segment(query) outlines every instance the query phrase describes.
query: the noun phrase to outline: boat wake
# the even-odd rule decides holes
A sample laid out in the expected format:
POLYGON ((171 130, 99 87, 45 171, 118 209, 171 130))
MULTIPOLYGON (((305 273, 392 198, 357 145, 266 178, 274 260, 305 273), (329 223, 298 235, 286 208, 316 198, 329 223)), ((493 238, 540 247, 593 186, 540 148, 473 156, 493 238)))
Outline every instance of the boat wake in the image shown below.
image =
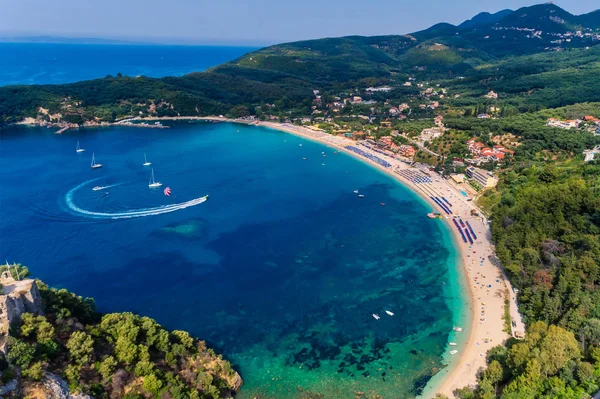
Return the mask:
POLYGON ((208 195, 184 202, 156 207, 133 209, 121 212, 102 212, 92 211, 81 208, 74 203, 73 198, 75 192, 81 188, 98 179, 92 179, 77 186, 70 190, 65 196, 65 202, 69 209, 76 213, 86 217, 98 219, 125 219, 158 215, 172 212, 198 205, 204 202, 208 199, 208 195))

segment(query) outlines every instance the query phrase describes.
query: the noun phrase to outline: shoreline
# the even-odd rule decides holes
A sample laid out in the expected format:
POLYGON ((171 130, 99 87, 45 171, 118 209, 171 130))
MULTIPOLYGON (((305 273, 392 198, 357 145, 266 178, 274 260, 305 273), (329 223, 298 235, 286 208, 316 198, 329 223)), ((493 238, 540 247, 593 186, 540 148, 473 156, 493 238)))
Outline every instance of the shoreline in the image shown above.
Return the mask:
MULTIPOLYGON (((179 117, 161 117, 131 118, 112 123, 84 126, 92 128, 118 126, 154 127, 146 124, 138 126, 130 121, 177 121, 190 120, 223 122, 259 126, 299 136, 345 153, 356 159, 376 168, 399 183, 412 192, 429 207, 444 214, 441 208, 430 198, 432 194, 436 196, 447 196, 453 203, 452 211, 454 215, 459 215, 465 220, 471 220, 479 239, 471 246, 462 242, 462 238, 450 218, 444 217, 447 228, 451 230, 450 236, 459 262, 456 266, 460 276, 458 283, 464 290, 463 283, 468 284, 468 292, 461 291, 461 295, 468 305, 471 317, 470 325, 464 325, 462 333, 449 332, 449 340, 460 334, 466 334, 466 339, 456 339, 458 346, 445 348, 443 360, 448 365, 432 376, 419 398, 433 398, 438 392, 452 398, 454 389, 477 384, 477 373, 480 368, 487 367, 485 353, 492 347, 503 343, 510 336, 504 331, 504 296, 490 297, 490 288, 480 292, 487 284, 501 285, 503 291, 511 288, 501 269, 486 256, 494 256, 494 248, 490 238, 491 233, 485 218, 473 218, 470 214, 471 209, 479 210, 460 193, 460 188, 441 178, 437 179, 437 175, 433 176, 430 184, 417 184, 402 174, 419 170, 400 161, 361 147, 365 152, 369 152, 391 163, 393 167, 387 168, 346 148, 346 145, 360 146, 357 142, 300 126, 273 122, 256 121, 244 119, 231 119, 218 116, 196 117, 179 117), (475 258, 484 257, 484 262, 474 272, 475 258), (460 351, 454 356, 448 352, 453 349, 460 351), (478 316, 479 308, 486 312, 482 317, 478 316), (471 250, 476 250, 476 255, 472 256, 471 250), (480 285, 484 279, 486 284, 480 285)), ((516 308, 514 296, 510 292, 511 309, 516 308)), ((25 121, 18 124, 38 125, 29 121, 25 121)), ((467 322, 466 314, 458 317, 467 322)))
MULTIPOLYGON (((464 341, 464 347, 453 347, 459 349, 459 357, 452 359, 449 353, 450 347, 444 353, 444 359, 448 361, 448 366, 437 373, 430 380, 419 398, 433 398, 438 393, 454 398, 453 390, 470 385, 476 385, 478 369, 487 366, 485 354, 492 347, 501 344, 511 336, 504 331, 504 297, 490 297, 490 289, 485 289, 487 297, 479 296, 476 288, 482 278, 481 272, 485 273, 485 284, 495 284, 498 280, 503 291, 510 287, 501 270, 487 259, 488 255, 494 256, 493 244, 491 242, 491 232, 485 218, 478 224, 473 223, 473 227, 478 234, 478 240, 471 248, 462 242, 462 238, 450 219, 443 217, 447 227, 451 232, 450 236, 460 261, 457 267, 464 283, 468 285, 465 299, 470 307, 470 325, 461 326, 465 329, 464 334, 468 334, 464 341), (478 273, 472 269, 475 265, 469 249, 475 249, 476 253, 473 259, 481 254, 486 258, 478 273), (485 322, 481 322, 477 309, 485 309, 485 322)), ((344 139, 332 140, 333 136, 301 127, 271 122, 260 122, 259 126, 270 128, 292 134, 332 147, 376 168, 407 188, 433 209, 441 211, 440 207, 432 200, 422 188, 397 173, 395 168, 386 168, 345 148, 343 144, 356 145, 356 142, 344 139), (344 144, 341 140, 348 141, 344 144)), ((465 216, 463 212, 477 208, 459 193, 458 189, 449 185, 446 180, 440 179, 436 188, 447 187, 452 191, 453 198, 457 198, 462 201, 452 203, 460 206, 459 215, 465 220, 474 220, 472 216, 465 216)), ((400 167, 405 170, 415 170, 397 161, 400 167)), ((242 123, 235 120, 226 120, 227 122, 242 123)), ((385 158, 381 154, 377 154, 381 158, 385 158)))

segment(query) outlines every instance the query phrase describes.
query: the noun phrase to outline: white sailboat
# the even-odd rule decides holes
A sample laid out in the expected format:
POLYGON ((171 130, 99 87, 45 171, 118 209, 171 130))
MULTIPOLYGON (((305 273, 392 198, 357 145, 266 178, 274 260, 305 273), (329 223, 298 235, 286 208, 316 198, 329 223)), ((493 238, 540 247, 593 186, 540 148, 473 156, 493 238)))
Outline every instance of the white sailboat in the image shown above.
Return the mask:
POLYGON ((95 160, 94 152, 92 156, 91 168, 93 169, 97 169, 102 167, 102 164, 96 163, 95 160))
POLYGON ((86 150, 80 147, 80 142, 78 140, 77 144, 76 151, 78 153, 86 152, 84 151, 86 150))
POLYGON ((146 156, 146 154, 144 154, 144 158, 145 162, 144 161, 143 166, 150 166, 151 164, 151 162, 148 162, 146 156))
POLYGON ((149 185, 150 188, 156 188, 162 186, 162 183, 158 182, 155 181, 153 169, 152 168, 151 179, 149 185))

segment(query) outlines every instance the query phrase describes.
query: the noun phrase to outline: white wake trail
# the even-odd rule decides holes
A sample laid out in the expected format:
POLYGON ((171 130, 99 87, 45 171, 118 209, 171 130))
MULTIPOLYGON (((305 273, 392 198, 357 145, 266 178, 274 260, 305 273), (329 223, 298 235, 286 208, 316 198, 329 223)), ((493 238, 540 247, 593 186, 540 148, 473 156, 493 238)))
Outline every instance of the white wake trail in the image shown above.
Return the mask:
POLYGON ((99 212, 86 210, 81 208, 74 203, 73 198, 75 191, 97 179, 92 179, 77 186, 70 190, 65 196, 65 201, 68 207, 73 211, 84 216, 99 219, 124 219, 158 215, 172 212, 201 204, 208 199, 208 195, 190 200, 185 202, 150 208, 133 209, 125 212, 99 212))

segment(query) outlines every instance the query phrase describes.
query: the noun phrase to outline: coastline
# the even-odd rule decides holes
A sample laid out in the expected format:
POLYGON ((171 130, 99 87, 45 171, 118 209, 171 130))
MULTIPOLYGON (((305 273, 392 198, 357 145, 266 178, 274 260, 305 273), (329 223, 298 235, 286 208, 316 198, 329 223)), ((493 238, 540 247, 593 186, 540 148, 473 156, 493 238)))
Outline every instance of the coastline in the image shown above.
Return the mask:
MULTIPOLYGON (((434 398, 437 393, 446 395, 450 398, 454 397, 453 391, 468 385, 476 385, 478 369, 487 367, 485 353, 492 347, 503 343, 509 336, 504 330, 504 296, 491 295, 491 289, 484 289, 486 296, 476 291, 483 290, 485 285, 492 284, 494 290, 499 289, 503 291, 510 287, 501 270, 486 257, 494 255, 491 233, 484 217, 478 224, 473 223, 474 217, 466 216, 475 206, 459 193, 458 189, 441 178, 436 184, 437 191, 441 193, 442 188, 453 190, 453 212, 460 215, 465 220, 471 220, 479 240, 471 248, 462 242, 462 238, 450 219, 443 219, 451 233, 451 238, 459 256, 460 262, 457 266, 468 287, 466 298, 470 306, 470 325, 464 326, 466 337, 464 347, 454 347, 459 350, 458 357, 452 358, 447 349, 443 358, 449 359, 449 365, 431 378, 420 398, 434 398), (475 258, 480 254, 487 259, 475 270, 475 258), (484 308, 485 317, 479 316, 484 308)), ((380 170, 409 189, 434 209, 441 211, 439 207, 422 188, 397 173, 395 168, 386 168, 345 148, 344 144, 355 146, 356 142, 331 136, 325 133, 317 132, 301 127, 271 122, 259 122, 261 126, 297 135, 337 149, 380 170)), ((213 119, 236 123, 248 123, 244 121, 213 119)), ((398 162, 397 166, 406 169, 412 169, 408 166, 398 162)))
MULTIPOLYGON (((504 332, 504 296, 491 295, 490 289, 484 287, 491 283, 495 292, 500 285, 503 291, 510 287, 501 270, 486 257, 494 254, 489 228, 485 219, 470 217, 470 209, 477 209, 472 202, 468 202, 460 193, 460 189, 443 179, 434 180, 426 185, 416 183, 399 173, 419 170, 397 160, 389 158, 378 153, 373 153, 391 163, 393 167, 387 168, 346 148, 346 144, 356 146, 356 142, 299 126, 272 122, 259 122, 257 125, 299 136, 343 152, 378 169, 410 190, 433 209, 443 212, 439 206, 429 197, 433 194, 440 197, 444 195, 451 200, 454 206, 452 210, 455 215, 459 215, 465 220, 470 220, 479 237, 477 242, 470 248, 468 244, 464 244, 458 232, 450 218, 444 218, 451 233, 452 244, 457 251, 459 262, 456 266, 459 270, 461 284, 463 280, 468 286, 468 292, 461 293, 470 306, 470 324, 463 326, 464 333, 449 332, 449 342, 454 336, 459 345, 447 348, 443 356, 447 366, 433 376, 420 397, 424 399, 432 398, 438 393, 444 394, 450 398, 454 397, 452 393, 455 389, 476 384, 479 369, 486 366, 485 353, 492 347, 502 343, 510 336, 504 332), (475 264, 475 258, 485 258, 481 266, 475 264), (458 350, 457 355, 450 355, 450 349, 458 350), (485 311, 485 316, 479 316, 480 311, 485 311), (458 334, 466 336, 460 338, 458 334)), ((162 117, 132 118, 113 123, 87 126, 82 127, 125 126, 147 127, 151 125, 136 126, 132 121, 167 121, 190 120, 223 122, 253 125, 256 121, 240 119, 233 119, 217 116, 207 117, 162 117)), ((37 124, 26 121, 19 124, 37 124)))

